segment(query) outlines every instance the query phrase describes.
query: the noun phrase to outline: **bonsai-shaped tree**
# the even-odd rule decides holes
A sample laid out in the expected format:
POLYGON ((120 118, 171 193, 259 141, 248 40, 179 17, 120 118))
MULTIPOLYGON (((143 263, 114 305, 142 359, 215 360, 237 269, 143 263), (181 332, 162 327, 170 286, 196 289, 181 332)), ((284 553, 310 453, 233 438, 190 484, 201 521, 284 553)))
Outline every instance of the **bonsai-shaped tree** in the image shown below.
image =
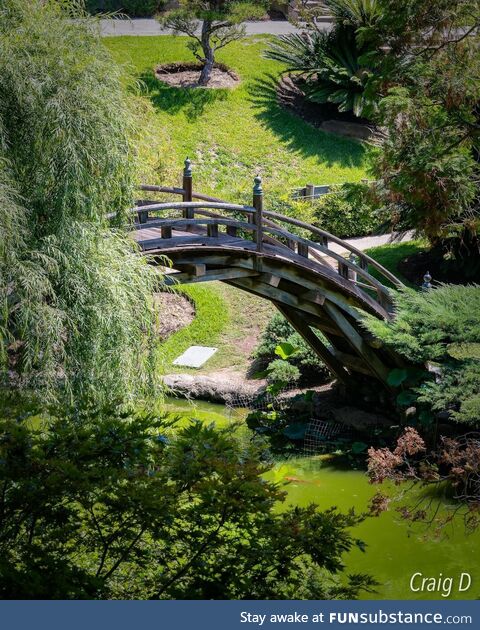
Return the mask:
POLYGON ((264 0, 253 2, 246 0, 180 0, 180 7, 166 13, 159 18, 162 24, 177 34, 184 34, 191 38, 188 45, 193 54, 203 65, 198 85, 206 86, 209 82, 214 65, 216 52, 230 43, 245 36, 244 20, 259 18, 264 15, 270 0, 264 0))

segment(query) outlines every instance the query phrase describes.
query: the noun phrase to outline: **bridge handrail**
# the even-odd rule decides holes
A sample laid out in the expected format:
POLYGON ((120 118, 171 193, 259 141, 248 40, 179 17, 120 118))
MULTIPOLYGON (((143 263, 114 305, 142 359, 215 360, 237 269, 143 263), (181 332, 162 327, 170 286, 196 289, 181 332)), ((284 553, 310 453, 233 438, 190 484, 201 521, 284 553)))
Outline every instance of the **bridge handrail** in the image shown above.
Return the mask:
POLYGON ((140 206, 130 209, 130 212, 135 213, 143 211, 153 211, 173 209, 199 209, 208 208, 241 212, 247 214, 253 215, 257 211, 252 206, 228 203, 226 202, 168 202, 156 203, 140 206))
MULTIPOLYGON (((323 237, 345 248, 345 250, 350 252, 367 262, 393 284, 397 287, 404 286, 402 282, 386 268, 362 251, 347 242, 332 234, 314 226, 305 223, 299 220, 271 211, 264 210, 263 215, 301 228, 306 229, 312 233, 323 237)), ((360 266, 354 265, 357 272, 360 266)), ((332 254, 335 253, 331 250, 327 250, 332 254)))
MULTIPOLYGON (((351 270, 368 282, 371 288, 379 293, 384 298, 388 296, 387 288, 367 271, 365 263, 368 263, 396 286, 401 286, 400 281, 379 263, 353 246, 326 231, 293 218, 270 211, 263 211, 262 235, 268 233, 280 238, 284 238, 304 245, 312 250, 334 259, 341 265, 351 270), (328 241, 325 245, 313 240, 301 237, 286 230, 269 220, 269 218, 304 229, 312 234, 317 234, 328 241), (357 256, 363 262, 363 266, 358 265, 332 250, 327 246, 330 241, 338 244, 357 256)), ((131 210, 135 212, 149 211, 198 209, 202 214, 211 215, 204 210, 208 208, 218 210, 236 211, 255 216, 256 209, 250 206, 221 202, 162 202, 137 207, 131 210)), ((257 228, 255 224, 224 218, 220 214, 206 219, 196 219, 190 218, 178 219, 174 218, 158 219, 148 222, 150 228, 185 227, 196 225, 223 225, 234 226, 254 232, 257 228)), ((146 224, 140 223, 134 227, 140 230, 146 224)))

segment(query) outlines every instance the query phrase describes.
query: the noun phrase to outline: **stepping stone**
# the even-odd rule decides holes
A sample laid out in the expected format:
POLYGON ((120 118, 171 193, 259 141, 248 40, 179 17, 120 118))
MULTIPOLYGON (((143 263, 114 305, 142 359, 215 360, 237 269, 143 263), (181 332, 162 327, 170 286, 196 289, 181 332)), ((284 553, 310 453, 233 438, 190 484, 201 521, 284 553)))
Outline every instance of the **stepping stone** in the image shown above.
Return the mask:
POLYGON ((206 361, 212 357, 216 353, 218 349, 213 347, 191 346, 181 355, 174 360, 172 364, 192 368, 199 368, 206 363, 206 361))

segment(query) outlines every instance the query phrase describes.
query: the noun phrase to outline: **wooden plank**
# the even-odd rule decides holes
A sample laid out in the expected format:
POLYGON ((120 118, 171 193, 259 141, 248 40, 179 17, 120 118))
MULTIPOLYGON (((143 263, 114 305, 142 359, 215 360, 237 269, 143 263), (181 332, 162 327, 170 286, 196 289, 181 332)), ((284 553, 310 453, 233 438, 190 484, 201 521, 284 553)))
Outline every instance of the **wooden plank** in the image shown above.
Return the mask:
POLYGON ((356 356, 341 351, 330 345, 330 350, 339 361, 350 369, 354 371, 371 377, 375 377, 370 368, 366 365, 362 359, 356 356))
POLYGON ((330 302, 326 301, 323 308, 343 333, 351 345, 357 352, 375 375, 387 388, 391 389, 387 382, 389 370, 383 363, 371 347, 366 342, 352 325, 341 312, 339 308, 330 302))
POLYGON ((325 301, 325 296, 322 292, 311 290, 309 290, 301 294, 302 298, 307 299, 305 300, 311 301, 320 306, 324 306, 323 305, 325 301))
POLYGON ((350 376, 344 366, 321 341, 311 329, 303 316, 293 309, 277 303, 277 307, 297 332, 323 361, 327 367, 339 380, 345 384, 351 380, 350 376))
POLYGON ((174 286, 180 284, 188 284, 211 281, 220 281, 251 277, 258 275, 257 272, 236 268, 231 268, 227 269, 215 269, 206 271, 204 274, 198 275, 187 273, 182 273, 166 274, 164 278, 164 283, 168 286, 174 286))
POLYGON ((239 280, 235 283, 241 288, 247 288, 251 289, 259 295, 261 295, 273 301, 277 301, 296 308, 316 316, 321 315, 321 309, 316 305, 300 298, 288 292, 266 283, 262 281, 262 276, 260 275, 256 278, 247 278, 239 280))

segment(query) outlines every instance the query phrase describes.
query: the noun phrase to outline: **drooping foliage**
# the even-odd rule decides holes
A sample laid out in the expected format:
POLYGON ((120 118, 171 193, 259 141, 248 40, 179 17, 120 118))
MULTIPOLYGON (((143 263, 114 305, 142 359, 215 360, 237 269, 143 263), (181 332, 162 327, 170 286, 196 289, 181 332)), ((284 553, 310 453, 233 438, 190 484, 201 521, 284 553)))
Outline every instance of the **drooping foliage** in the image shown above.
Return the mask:
POLYGON ((176 599, 355 598, 362 589, 370 589, 373 581, 366 575, 343 576, 342 555, 355 547, 364 548, 349 529, 362 519, 352 513, 342 514, 333 509, 322 512, 315 505, 278 510, 286 495, 278 485, 262 478, 272 465, 262 462, 262 446, 236 440, 234 426, 221 430, 195 422, 174 428, 171 421, 152 417, 120 415, 110 410, 101 414, 51 418, 46 426, 35 428, 14 416, 1 422, 1 433, 10 437, 0 443, 1 519, 0 528, 0 593, 3 598, 176 599))
POLYGON ((153 333, 154 315, 151 294, 157 279, 152 269, 138 256, 130 238, 109 226, 105 214, 116 212, 120 220, 132 202, 136 163, 133 141, 135 122, 120 77, 120 71, 101 43, 96 25, 88 20, 74 2, 7 0, 0 5, 0 207, 0 269, 1 331, 0 362, 4 385, 35 389, 39 397, 72 402, 130 398, 145 391, 151 381, 154 358, 148 336, 153 333), (72 21, 71 17, 82 17, 82 21, 72 21))

